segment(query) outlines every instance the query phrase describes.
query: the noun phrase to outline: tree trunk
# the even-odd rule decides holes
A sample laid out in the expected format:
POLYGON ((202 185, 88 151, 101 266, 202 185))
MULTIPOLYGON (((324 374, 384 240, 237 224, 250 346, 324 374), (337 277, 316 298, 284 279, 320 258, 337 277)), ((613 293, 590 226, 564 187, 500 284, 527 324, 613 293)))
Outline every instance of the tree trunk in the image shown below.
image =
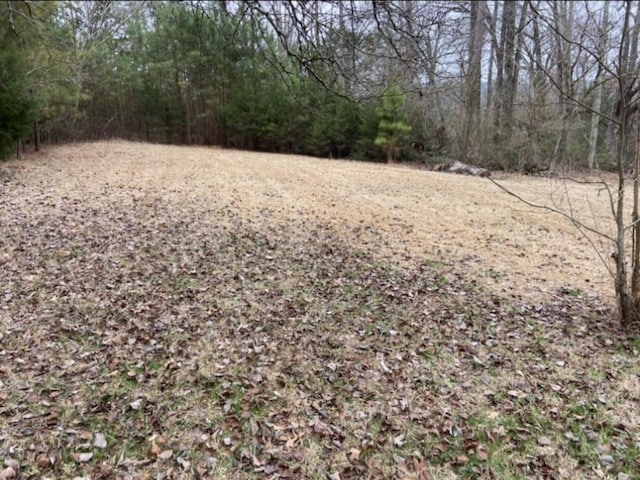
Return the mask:
POLYGON ((41 139, 40 126, 38 121, 36 120, 33 125, 34 143, 34 151, 38 152, 41 148, 41 139))
MULTIPOLYGON (((634 169, 633 192, 632 231, 633 236, 632 253, 632 276, 631 293, 633 298, 634 314, 632 321, 637 322, 640 316, 640 214, 639 210, 640 196, 640 112, 636 116, 636 139, 634 159, 634 169)), ((637 77, 640 69, 637 64, 638 53, 637 51, 640 34, 640 2, 638 2, 638 9, 634 18, 635 22, 631 40, 631 51, 627 69, 632 75, 632 83, 637 82, 637 77)), ((637 102, 635 106, 637 111, 637 102)), ((627 9, 631 8, 627 5, 627 9)), ((631 323, 628 319, 627 323, 631 323)))
POLYGON ((191 104, 191 100, 190 89, 188 86, 186 89, 186 99, 185 103, 186 111, 186 131, 185 136, 186 136, 185 140, 186 145, 191 145, 192 141, 192 125, 191 104))
MULTIPOLYGON (((633 287, 637 288, 637 278, 632 283, 632 290, 629 289, 628 280, 628 269, 626 255, 626 251, 624 215, 625 180, 624 175, 624 164, 626 136, 626 122, 623 114, 619 132, 617 157, 618 169, 618 198, 616 208, 616 225, 617 229, 616 246, 616 273, 615 288, 618 301, 619 313, 622 324, 627 325, 635 321, 637 314, 634 301, 630 292, 634 291, 633 287)), ((624 98, 620 100, 624 104, 624 98)), ((621 110, 625 110, 624 106, 621 110)))
MULTIPOLYGON (((616 243, 616 289, 621 323, 626 326, 636 323, 639 319, 640 305, 640 255, 639 246, 640 235, 638 228, 639 179, 637 169, 634 178, 634 191, 632 219, 632 245, 630 256, 632 262, 631 269, 631 286, 628 280, 629 269, 627 263, 627 254, 625 240, 625 236, 627 229, 624 223, 625 169, 627 127, 631 104, 630 106, 628 75, 637 75, 637 65, 635 65, 636 52, 630 53, 630 42, 635 43, 634 39, 629 40, 629 24, 632 6, 631 2, 627 2, 625 12, 621 43, 618 52, 618 68, 617 75, 619 99, 617 114, 620 122, 618 133, 616 155, 618 179, 618 197, 615 215, 617 232, 616 243), (634 59, 634 64, 630 64, 630 59, 634 59)), ((638 29, 634 28, 634 38, 638 33, 638 29)), ((636 163, 640 161, 636 150, 636 163)))
POLYGON ((640 217, 639 209, 640 193, 640 177, 638 173, 640 166, 640 121, 637 121, 636 137, 635 162, 633 189, 633 201, 632 222, 633 244, 632 248, 633 254, 632 291, 634 298, 634 305, 640 308, 640 217))
MULTIPOLYGON (((603 88, 601 82, 601 74, 602 68, 599 67, 595 78, 596 88, 594 95, 593 110, 591 121, 591 125, 589 141, 588 169, 599 168, 596 155, 597 150, 598 132, 600 120, 600 111, 602 100, 602 92, 603 88)), ((609 6, 608 2, 604 2, 603 9, 603 18, 600 32, 599 45, 599 50, 598 55, 603 63, 605 60, 607 39, 608 19, 609 6)))
POLYGON ((539 22, 534 10, 532 19, 533 27, 533 59, 532 66, 533 88, 533 104, 532 113, 530 119, 530 137, 532 148, 532 157, 533 162, 536 166, 541 164, 540 143, 539 133, 541 125, 543 121, 543 107, 546 103, 545 86, 545 74, 543 66, 542 47, 542 43, 539 22))
MULTIPOLYGON (((587 161, 589 169, 599 168, 596 153, 597 155, 597 150, 598 132, 600 120, 600 115, 598 114, 600 111, 602 99, 602 85, 598 83, 594 94, 593 111, 591 122, 589 141, 589 152, 587 161)), ((596 82, 600 82, 598 77, 596 77, 596 82)))
POLYGON ((564 39, 572 40, 573 3, 561 2, 554 2, 552 5, 556 35, 555 36, 556 44, 557 84, 561 87, 558 95, 559 105, 559 113, 561 124, 559 136, 550 166, 550 172, 556 172, 559 166, 563 165, 565 161, 567 142, 569 127, 569 113, 568 98, 572 96, 571 59, 571 44, 564 39))
POLYGON ((494 87, 493 82, 493 69, 497 54, 497 42, 495 30, 495 19, 497 16, 499 2, 494 2, 493 15, 487 15, 489 22, 490 36, 491 40, 490 45, 489 61, 487 82, 486 105, 487 112, 490 113, 493 106, 493 91, 494 87))
POLYGON ((515 61, 516 7, 516 2, 512 1, 505 1, 503 8, 503 38, 504 42, 503 53, 504 57, 503 62, 503 75, 502 90, 499 94, 501 97, 501 122, 500 126, 504 133, 507 140, 509 138, 513 122, 513 118, 515 94, 515 90, 517 82, 517 65, 515 61))
POLYGON ((484 36, 484 30, 480 14, 481 8, 481 1, 471 2, 469 48, 468 59, 468 70, 465 85, 465 100, 464 107, 465 117, 463 139, 463 144, 460 156, 466 162, 469 158, 471 141, 477 130, 479 117, 481 112, 481 71, 482 47, 484 36))

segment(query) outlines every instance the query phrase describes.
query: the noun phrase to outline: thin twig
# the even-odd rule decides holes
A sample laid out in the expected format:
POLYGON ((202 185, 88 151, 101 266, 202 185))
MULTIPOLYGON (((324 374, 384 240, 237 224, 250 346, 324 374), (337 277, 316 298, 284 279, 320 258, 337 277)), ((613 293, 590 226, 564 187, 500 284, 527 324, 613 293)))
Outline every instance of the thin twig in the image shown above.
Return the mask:
POLYGON ((503 191, 528 206, 560 215, 566 218, 576 226, 579 226, 585 230, 602 237, 610 241, 615 243, 615 239, 609 235, 585 224, 569 214, 559 209, 545 205, 538 204, 530 201, 519 195, 498 182, 490 177, 485 177, 491 182, 503 191))

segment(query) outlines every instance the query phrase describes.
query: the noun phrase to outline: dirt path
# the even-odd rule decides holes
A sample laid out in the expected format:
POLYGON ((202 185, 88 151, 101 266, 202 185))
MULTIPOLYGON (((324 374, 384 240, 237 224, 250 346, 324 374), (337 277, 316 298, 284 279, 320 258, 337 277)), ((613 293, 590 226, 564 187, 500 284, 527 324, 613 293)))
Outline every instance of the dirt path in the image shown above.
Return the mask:
MULTIPOLYGON (((566 219, 530 208, 500 190, 488 180, 393 166, 216 149, 163 146, 123 142, 103 142, 51 148, 22 162, 11 162, 7 168, 20 171, 16 177, 22 185, 14 194, 28 197, 31 188, 47 191, 52 202, 61 195, 80 199, 84 202, 115 201, 119 198, 149 201, 161 197, 174 201, 176 208, 192 209, 198 215, 221 208, 234 208, 253 221, 319 222, 331 224, 349 240, 400 262, 416 258, 460 264, 490 289, 531 300, 543 299, 560 288, 611 297, 612 281, 596 252, 566 219)), ((567 197, 580 217, 605 229, 609 223, 607 196, 593 185, 563 183, 549 179, 526 177, 503 177, 501 183, 530 200, 549 205, 568 205, 567 197)), ((603 250, 607 256, 611 249, 606 245, 603 250)))

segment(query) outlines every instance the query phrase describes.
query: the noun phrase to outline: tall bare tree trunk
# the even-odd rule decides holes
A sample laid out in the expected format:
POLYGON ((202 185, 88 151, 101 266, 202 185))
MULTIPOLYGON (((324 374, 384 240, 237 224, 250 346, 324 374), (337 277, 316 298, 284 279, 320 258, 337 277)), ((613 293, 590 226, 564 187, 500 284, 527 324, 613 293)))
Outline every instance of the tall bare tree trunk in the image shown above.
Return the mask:
POLYGON ((555 172, 565 161, 566 151, 569 127, 569 109, 568 98, 572 96, 571 48, 572 34, 573 11, 574 5, 572 2, 554 2, 552 5, 556 35, 555 34, 556 44, 557 82, 560 86, 559 97, 559 112, 561 124, 558 138, 550 166, 550 171, 555 172))
MULTIPOLYGON (((640 214, 639 210, 640 196, 640 114, 636 113, 636 140, 634 160, 633 199, 632 223, 633 227, 632 231, 633 235, 632 254, 632 266, 631 293, 633 297, 634 313, 633 321, 637 321, 640 314, 640 214)), ((628 70, 630 78, 630 89, 638 80, 638 75, 640 72, 640 68, 637 63, 638 55, 638 43, 640 36, 640 1, 636 1, 637 7, 634 19, 634 28, 632 33, 630 55, 628 63, 628 70)), ((636 102, 636 112, 639 112, 636 102)), ((631 8, 628 4, 627 11, 631 8)))
MULTIPOLYGON (((425 39, 425 48, 427 56, 427 77, 429 89, 437 88, 437 75, 436 75, 438 64, 436 50, 433 45, 431 40, 428 35, 425 39)), ((441 97, 440 95, 430 95, 433 99, 439 120, 441 125, 444 125, 446 120, 442 106, 441 97)))
MULTIPOLYGON (((602 100, 603 87, 601 81, 601 75, 602 69, 599 65, 595 80, 596 88, 594 95, 593 110, 591 121, 589 142, 588 169, 599 168, 596 155, 597 150, 598 132, 600 120, 600 111, 602 100)), ((604 55, 606 55, 609 6, 608 2, 604 2, 603 9, 603 17, 599 39, 599 56, 601 61, 605 61, 604 55)))
MULTIPOLYGON (((615 215, 617 233, 616 240, 616 278, 615 282, 621 323, 627 325, 637 322, 639 318, 640 296, 640 237, 638 221, 639 181, 637 170, 633 181, 634 191, 632 221, 633 242, 630 257, 632 262, 631 269, 631 286, 628 279, 629 269, 627 262, 627 256, 625 236, 627 230, 624 220, 625 174, 626 143, 628 118, 630 113, 629 94, 630 81, 635 81, 631 77, 637 73, 637 66, 630 63, 630 59, 636 60, 637 52, 630 52, 630 42, 637 45, 635 40, 629 38, 629 23, 631 15, 632 2, 627 2, 625 7, 624 24, 621 32, 622 36, 618 54, 618 70, 617 75, 619 99, 616 111, 616 115, 619 119, 616 154, 618 179, 618 196, 615 215)), ((633 36, 638 35, 638 28, 634 28, 633 36)), ((637 151, 635 162, 639 162, 637 151)), ((636 27, 639 19, 636 15, 636 27)))
POLYGON ((463 144, 460 157, 466 162, 469 158, 471 145, 473 136, 476 134, 481 110, 481 71, 482 49, 484 38, 484 28, 481 13, 484 1, 471 2, 469 46, 468 59, 468 68, 465 85, 465 98, 464 107, 465 117, 463 139, 463 144))
POLYGON ((485 14, 488 20, 491 40, 490 46, 487 87, 486 100, 486 109, 489 113, 493 107, 493 92, 494 88, 493 79, 493 70, 498 52, 498 47, 496 33, 495 20, 497 16, 499 2, 495 1, 492 14, 485 14))
POLYGON ((39 120, 35 120, 33 125, 34 145, 34 151, 38 152, 41 148, 41 134, 40 125, 38 121, 39 120))
POLYGON ((515 57, 516 13, 516 2, 510 1, 506 1, 503 7, 503 38, 504 42, 503 53, 503 77, 502 90, 499 94, 501 97, 501 119, 500 126, 506 138, 509 138, 513 120, 515 94, 515 90, 517 81, 517 65, 515 57))
MULTIPOLYGON (((533 58, 531 64, 531 75, 533 79, 533 105, 530 120, 531 128, 530 137, 532 148, 532 161, 536 167, 542 163, 539 133, 541 125, 543 121, 542 114, 546 102, 545 87, 545 72, 543 67, 542 44, 539 21, 535 10, 533 10, 532 27, 533 25, 533 58)), ((528 5, 533 8, 532 4, 528 5)))

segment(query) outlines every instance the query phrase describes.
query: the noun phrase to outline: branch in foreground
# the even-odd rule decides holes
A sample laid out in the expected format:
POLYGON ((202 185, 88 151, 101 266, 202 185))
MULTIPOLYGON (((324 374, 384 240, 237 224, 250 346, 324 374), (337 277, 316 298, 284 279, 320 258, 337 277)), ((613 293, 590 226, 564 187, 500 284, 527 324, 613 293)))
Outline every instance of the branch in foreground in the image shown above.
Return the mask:
MULTIPOLYGON (((492 178, 486 177, 495 185, 509 195, 528 206, 533 208, 545 210, 551 213, 558 214, 568 219, 576 228, 580 233, 589 243, 600 259, 610 275, 615 279, 615 273, 610 267, 605 258, 597 247, 594 240, 586 232, 590 232, 615 244, 614 238, 583 223, 578 220, 573 216, 561 210, 556 208, 538 204, 528 201, 521 196, 510 190, 492 178)), ((588 181, 584 182, 576 180, 569 179, 577 183, 605 183, 603 182, 592 182, 588 181)))
POLYGON ((573 216, 559 209, 545 205, 541 205, 528 200, 514 192, 490 177, 485 177, 491 182, 503 191, 528 206, 560 215, 572 222, 580 231, 585 230, 615 243, 615 239, 609 235, 585 224, 577 219, 573 216))

